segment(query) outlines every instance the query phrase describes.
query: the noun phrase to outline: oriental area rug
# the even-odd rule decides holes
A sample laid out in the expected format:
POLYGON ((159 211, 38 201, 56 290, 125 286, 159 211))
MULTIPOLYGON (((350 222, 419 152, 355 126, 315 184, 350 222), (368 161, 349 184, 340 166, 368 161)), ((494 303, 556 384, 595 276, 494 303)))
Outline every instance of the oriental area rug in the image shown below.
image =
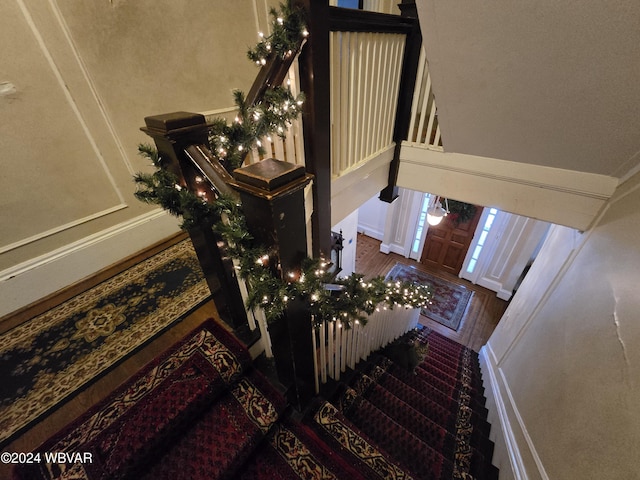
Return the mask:
POLYGON ((9 443, 12 439, 62 402, 104 374, 201 304, 210 298, 211 294, 190 241, 184 240, 150 257, 88 290, 0 335, 0 448, 9 443))
POLYGON ((460 324, 470 300, 473 292, 462 285, 455 284, 447 280, 417 269, 414 267, 397 263, 390 271, 387 275, 387 279, 398 280, 406 280, 431 287, 433 295, 432 302, 428 307, 422 309, 421 314, 455 331, 459 328, 460 324))

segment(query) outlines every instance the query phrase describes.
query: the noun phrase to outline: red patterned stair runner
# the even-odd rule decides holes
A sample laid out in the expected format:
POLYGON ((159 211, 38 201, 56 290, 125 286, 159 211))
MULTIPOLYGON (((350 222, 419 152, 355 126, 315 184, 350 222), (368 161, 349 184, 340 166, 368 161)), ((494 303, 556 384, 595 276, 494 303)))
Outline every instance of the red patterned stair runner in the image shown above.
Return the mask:
POLYGON ((414 457, 429 465, 429 475, 420 471, 421 478, 438 478, 439 471, 446 478, 464 478, 497 479, 498 471, 491 463, 493 444, 488 437, 490 426, 486 421, 487 414, 477 353, 426 328, 408 336, 400 341, 428 344, 428 349, 418 349, 426 354, 422 362, 411 372, 399 367, 383 355, 375 355, 358 367, 360 371, 353 374, 348 385, 342 386, 334 403, 347 419, 389 452, 392 457, 402 459, 402 465, 410 471, 416 472, 414 457), (416 442, 406 442, 413 436, 421 439, 445 459, 446 463, 439 463, 441 457, 434 457, 430 450, 423 449, 423 453, 408 453, 416 442), (447 462, 453 465, 453 474, 446 470, 447 462))
POLYGON ((140 478, 159 479, 350 479, 497 479, 497 470, 490 463, 492 444, 486 437, 486 410, 483 406, 480 373, 474 353, 424 331, 413 334, 419 341, 430 343, 427 356, 415 375, 404 371, 384 357, 376 356, 353 375, 352 384, 343 386, 335 405, 318 398, 300 422, 287 410, 284 398, 252 365, 246 348, 223 328, 210 320, 144 368, 122 387, 42 445, 37 452, 89 452, 93 458, 91 463, 34 464, 18 466, 14 473, 15 480, 140 478))
POLYGON ((118 390, 38 448, 36 452, 89 452, 93 458, 91 462, 62 464, 42 462, 17 466, 13 476, 26 480, 64 478, 82 479, 139 477, 162 449, 179 437, 188 425, 197 419, 204 410, 231 385, 238 381, 250 365, 249 353, 228 333, 213 322, 206 322, 204 326, 149 364, 118 390))
POLYGON ((242 467, 259 443, 276 423, 286 406, 283 397, 276 393, 267 381, 255 371, 241 378, 231 389, 205 412, 184 435, 164 453, 142 478, 171 480, 181 478, 209 480, 210 479, 234 478, 237 471, 242 467))

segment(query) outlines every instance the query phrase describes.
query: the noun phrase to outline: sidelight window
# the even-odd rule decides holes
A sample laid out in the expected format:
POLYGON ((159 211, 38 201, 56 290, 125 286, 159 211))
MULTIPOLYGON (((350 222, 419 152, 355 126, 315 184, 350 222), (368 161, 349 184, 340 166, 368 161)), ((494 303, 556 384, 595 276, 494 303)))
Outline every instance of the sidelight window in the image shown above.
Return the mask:
POLYGON ((498 211, 496 208, 490 208, 488 214, 478 241, 475 247, 471 258, 466 269, 467 273, 471 273, 473 272, 489 232, 492 226, 498 211))

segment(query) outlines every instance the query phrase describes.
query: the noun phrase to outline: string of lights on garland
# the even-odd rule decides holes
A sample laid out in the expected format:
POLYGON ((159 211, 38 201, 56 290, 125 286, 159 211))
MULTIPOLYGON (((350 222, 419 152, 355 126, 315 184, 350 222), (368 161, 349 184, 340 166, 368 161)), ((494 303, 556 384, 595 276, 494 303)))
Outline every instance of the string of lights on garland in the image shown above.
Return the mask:
MULTIPOLYGON (((209 140, 211 151, 230 172, 241 166, 248 151, 256 147, 259 155, 264 155, 266 151, 261 139, 272 142, 271 134, 276 134, 283 138, 292 121, 300 115, 305 96, 301 94, 294 97, 290 90, 287 80, 287 87, 276 86, 268 88, 260 100, 254 104, 248 106, 242 91, 234 91, 234 98, 238 113, 230 125, 223 119, 216 119, 210 127, 209 140)), ((272 19, 271 29, 272 33, 266 36, 261 32, 257 33, 260 39, 258 44, 247 52, 248 58, 259 66, 266 65, 268 57, 275 56, 284 59, 298 52, 309 33, 306 28, 303 9, 293 6, 291 0, 279 5, 279 11, 272 7, 269 12, 272 19)))
MULTIPOLYGON (((263 139, 270 143, 272 134, 284 138, 290 123, 300 115, 305 95, 299 94, 295 98, 288 87, 274 86, 267 89, 260 100, 250 105, 246 102, 244 93, 238 90, 233 92, 237 113, 230 125, 224 118, 215 119, 209 126, 208 140, 211 152, 224 167, 230 172, 241 166, 248 152, 255 148, 260 155, 266 154, 263 139)), ((134 196, 146 203, 161 205, 172 214, 182 219, 181 228, 188 229, 215 218, 217 211, 201 198, 180 185, 179 179, 166 170, 166 166, 153 147, 147 144, 140 144, 138 153, 152 162, 155 172, 150 174, 139 173, 134 176, 138 189, 134 196)), ((275 55, 283 58, 298 50, 308 35, 302 9, 294 7, 290 0, 285 3, 281 3, 278 10, 271 8, 270 13, 272 18, 271 33, 267 38, 261 32, 257 35, 262 39, 255 48, 248 51, 247 55, 250 59, 259 58, 258 64, 263 64, 270 55, 275 55)))
POLYGON ((176 177, 162 168, 163 163, 156 150, 150 145, 140 145, 139 153, 152 161, 157 170, 153 175, 139 174, 134 178, 141 188, 135 192, 136 198, 147 203, 159 204, 173 215, 183 219, 182 228, 186 229, 214 219, 213 228, 225 241, 229 255, 237 261, 238 274, 248 285, 247 309, 263 308, 268 322, 272 322, 282 315, 290 301, 297 298, 306 302, 313 317, 319 321, 323 319, 338 320, 349 329, 353 323, 367 324, 367 316, 378 310, 397 307, 418 308, 429 304, 433 294, 428 287, 410 282, 387 281, 381 276, 365 281, 363 275, 354 273, 346 277, 336 278, 327 270, 328 262, 324 259, 304 259, 300 271, 280 272, 280 276, 275 275, 271 263, 276 253, 257 243, 248 230, 242 208, 234 199, 224 196, 218 197, 214 203, 208 203, 186 188, 179 188, 176 177))
POLYGON ((406 281, 387 281, 380 276, 365 281, 363 275, 355 273, 345 277, 335 278, 328 270, 329 263, 324 259, 305 258, 299 271, 280 272, 280 276, 274 275, 271 263, 275 253, 255 243, 247 228, 242 208, 232 199, 221 195, 213 205, 222 221, 215 224, 214 229, 228 242, 230 255, 238 261, 238 274, 248 285, 247 307, 251 309, 262 308, 268 321, 276 320, 285 310, 288 303, 294 299, 300 299, 307 303, 310 312, 316 320, 340 321, 348 329, 355 323, 366 324, 368 315, 373 314, 376 310, 399 307, 408 308, 417 308, 431 304, 432 293, 429 287, 406 281))
POLYGON ((268 57, 273 54, 277 55, 284 59, 293 54, 301 47, 300 38, 306 38, 309 34, 306 28, 304 17, 304 13, 301 9, 293 7, 290 0, 287 3, 279 5, 280 9, 279 11, 274 8, 270 8, 270 14, 273 19, 272 26, 272 33, 266 36, 261 32, 257 33, 261 40, 254 48, 249 50, 247 54, 249 59, 259 65, 265 65, 268 57))
POLYGON ((154 173, 138 173, 133 177, 138 189, 134 194, 137 199, 145 203, 160 205, 172 215, 182 219, 180 226, 184 231, 216 218, 216 209, 210 204, 186 188, 180 186, 178 177, 166 169, 167 165, 159 155, 155 147, 148 144, 139 144, 138 149, 138 154, 149 160, 155 169, 154 173))
POLYGON ((222 118, 215 119, 210 126, 209 133, 209 142, 211 151, 225 168, 231 172, 241 166, 248 152, 255 147, 260 155, 264 155, 266 151, 261 139, 271 142, 274 134, 284 138, 288 127, 300 114, 304 99, 303 93, 294 97, 289 88, 275 87, 267 89, 261 101, 251 105, 246 104, 244 93, 238 90, 234 91, 234 99, 237 109, 237 113, 233 122, 229 124, 222 118))
MULTIPOLYGON (((248 288, 247 309, 263 308, 268 322, 276 320, 286 309, 288 303, 294 299, 300 299, 306 302, 314 319, 339 321, 348 329, 355 323, 366 324, 367 316, 379 309, 399 307, 414 308, 429 305, 432 296, 430 288, 408 282, 386 282, 381 276, 365 281, 363 275, 357 274, 335 279, 327 270, 328 262, 323 259, 307 259, 302 263, 300 271, 280 272, 270 264, 277 254, 257 243, 248 230, 242 208, 233 199, 221 196, 211 203, 188 189, 180 186, 178 178, 167 170, 167 166, 153 146, 143 143, 139 148, 139 154, 149 160, 155 168, 154 173, 138 173, 133 177, 137 185, 136 198, 146 203, 160 205, 171 214, 182 219, 181 228, 186 230, 210 222, 227 244, 228 253, 237 261, 238 275, 246 281, 248 288)), ((265 152, 260 139, 270 140, 271 135, 284 136, 289 124, 299 116, 304 99, 303 95, 294 97, 288 88, 277 87, 267 89, 262 99, 249 106, 242 91, 233 92, 238 114, 230 125, 223 119, 216 120, 210 125, 209 140, 212 153, 229 172, 241 166, 248 151, 255 147, 261 155, 265 152)), ((301 11, 293 8, 288 2, 280 5, 280 11, 272 9, 270 13, 274 19, 271 36, 260 34, 261 42, 247 53, 250 59, 260 65, 270 55, 288 56, 297 51, 308 34, 301 11)))

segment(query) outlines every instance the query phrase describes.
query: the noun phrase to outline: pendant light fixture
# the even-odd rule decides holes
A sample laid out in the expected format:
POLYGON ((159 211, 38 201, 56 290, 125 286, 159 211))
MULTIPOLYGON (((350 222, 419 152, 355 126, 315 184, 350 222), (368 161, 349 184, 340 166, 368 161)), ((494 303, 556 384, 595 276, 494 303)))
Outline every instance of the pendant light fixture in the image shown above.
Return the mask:
POLYGON ((432 205, 427 211, 427 221, 430 225, 435 226, 439 224, 442 220, 448 213, 448 202, 446 198, 444 199, 446 207, 447 208, 443 208, 440 200, 441 196, 437 196, 432 205))

